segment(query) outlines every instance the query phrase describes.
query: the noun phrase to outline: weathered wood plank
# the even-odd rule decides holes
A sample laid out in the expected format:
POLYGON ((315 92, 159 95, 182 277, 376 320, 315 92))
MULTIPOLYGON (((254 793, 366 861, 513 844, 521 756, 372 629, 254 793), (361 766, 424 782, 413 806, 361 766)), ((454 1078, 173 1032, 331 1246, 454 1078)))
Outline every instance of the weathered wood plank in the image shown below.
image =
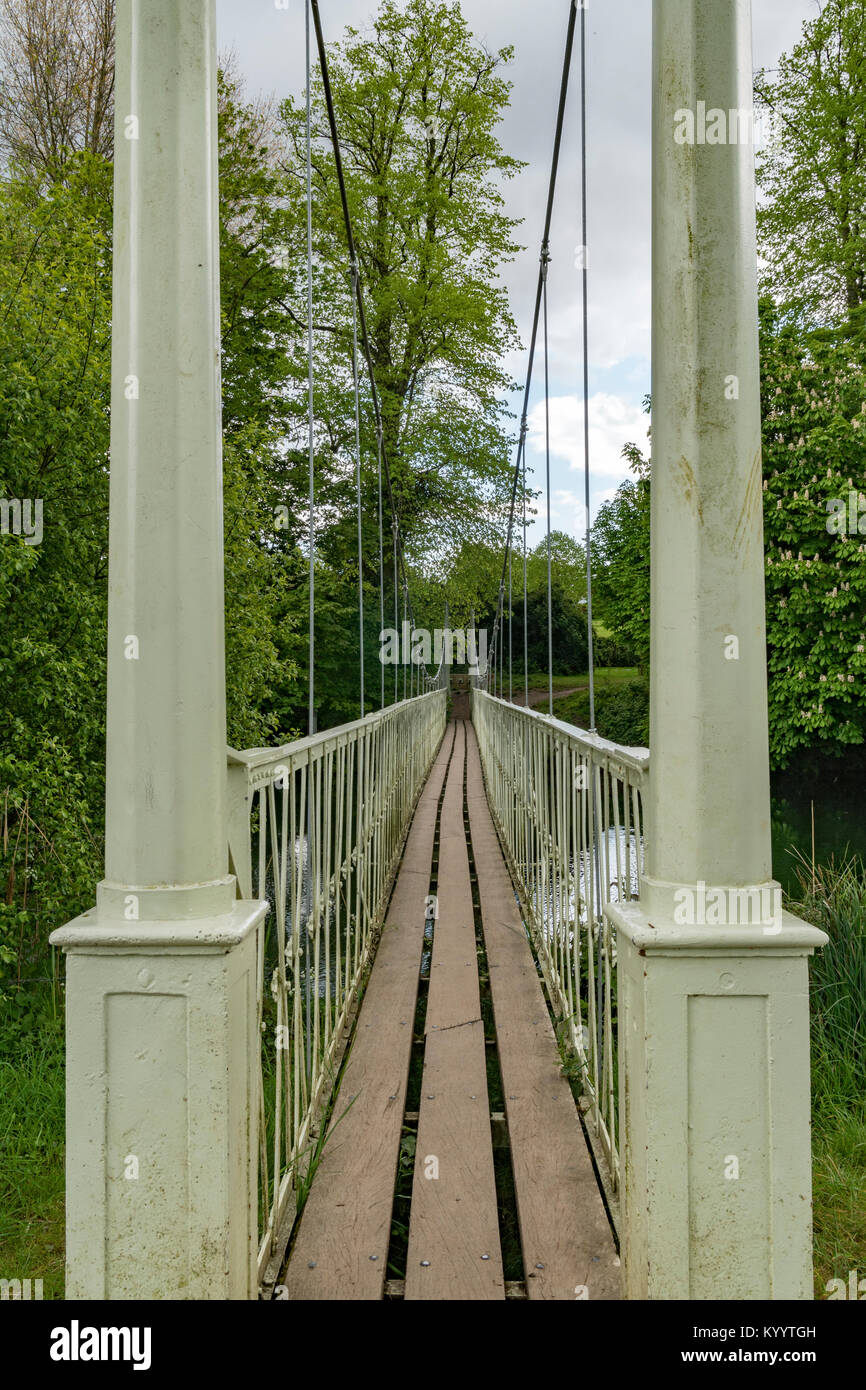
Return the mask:
POLYGON ((619 1261, 570 1088, 561 1070, 559 1053, 534 961, 485 796, 476 736, 468 728, 467 796, 473 852, 477 876, 513 1167, 528 1298, 540 1300, 574 1300, 585 1287, 591 1301, 620 1299, 619 1261))
POLYGON ((397 1164, 403 1120, 424 929, 424 906, 429 887, 437 807, 454 739, 449 729, 417 808, 359 1017, 357 1030, 335 1107, 332 1127, 306 1204, 284 1282, 290 1300, 377 1300, 383 1297, 397 1164))
POLYGON ((505 1292, 500 1247, 472 897, 463 815, 463 780, 466 730, 460 723, 444 798, 440 826, 438 889, 439 916, 435 923, 427 1015, 425 1055, 410 1221, 405 1296, 406 1300, 504 1300, 505 1292))

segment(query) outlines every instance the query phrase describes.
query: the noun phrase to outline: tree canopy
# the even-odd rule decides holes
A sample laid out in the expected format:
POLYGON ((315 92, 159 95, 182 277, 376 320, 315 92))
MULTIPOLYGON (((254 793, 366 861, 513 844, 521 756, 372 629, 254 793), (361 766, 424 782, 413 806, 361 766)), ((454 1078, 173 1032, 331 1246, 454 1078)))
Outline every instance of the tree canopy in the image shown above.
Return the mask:
MULTIPOLYGON (((760 326, 770 745, 773 764, 779 768, 810 749, 840 756, 866 740, 866 325, 866 0, 826 0, 775 74, 759 73, 756 84, 758 102, 774 115, 773 136, 759 160, 759 240, 763 257, 760 326)), ((651 460, 632 442, 623 451, 635 474, 600 511, 591 536, 599 604, 607 622, 647 662, 649 657, 649 567, 651 460)))
MULTIPOLYGON (((23 922, 36 959, 51 928, 89 905, 102 854, 112 238, 113 0, 0 0, 7 45, 0 73, 0 487, 3 499, 40 499, 44 533, 38 546, 22 535, 0 535, 0 592, 6 617, 0 649, 0 699, 5 715, 0 765, 4 823, 0 865, 6 888, 0 908, 0 973, 23 922), (57 38, 68 20, 66 51, 57 38)), ((432 626, 441 626, 450 558, 476 545, 493 549, 505 539, 512 449, 501 352, 517 339, 498 271, 516 249, 498 183, 520 167, 500 146, 496 131, 509 98, 508 50, 490 54, 474 40, 457 4, 418 0, 401 7, 384 0, 369 31, 350 29, 330 50, 334 93, 370 325, 371 344, 416 614, 432 626)), ((219 80, 220 221, 228 740, 239 748, 289 739, 306 730, 308 602, 306 236, 302 99, 277 104, 247 95, 230 61, 219 80)), ((319 79, 314 88, 314 217, 317 719, 320 728, 357 716, 359 659, 350 286, 333 160, 319 79)), ((363 640, 369 709, 380 699, 376 450, 369 387, 361 383, 362 570, 367 617, 363 640)), ((390 515, 385 514, 386 624, 393 622, 390 515)))

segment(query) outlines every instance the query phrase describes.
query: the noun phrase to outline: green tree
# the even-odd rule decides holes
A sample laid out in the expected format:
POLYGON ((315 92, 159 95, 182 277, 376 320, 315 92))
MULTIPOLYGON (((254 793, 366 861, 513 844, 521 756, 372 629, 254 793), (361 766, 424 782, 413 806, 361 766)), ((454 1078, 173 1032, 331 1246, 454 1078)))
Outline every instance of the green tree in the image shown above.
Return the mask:
POLYGON ((802 36, 790 53, 781 56, 776 74, 759 73, 755 84, 759 108, 773 115, 773 139, 767 142, 758 165, 759 185, 764 195, 758 210, 759 235, 765 260, 764 289, 813 318, 824 322, 839 313, 857 314, 866 302, 866 0, 824 0, 818 15, 804 25, 802 36))
POLYGON ((628 460, 635 477, 622 483, 613 499, 601 505, 591 532, 594 592, 597 613, 636 656, 640 665, 646 668, 649 662, 650 616, 650 464, 635 443, 625 445, 623 456, 628 460))
POLYGON ((0 149, 38 181, 45 179, 48 184, 61 177, 66 163, 82 150, 110 159, 113 143, 115 0, 0 0, 0 149))
MULTIPOLYGON (((5 898, 0 917, 12 922, 17 974, 24 957, 44 953, 47 931, 89 904, 102 856, 110 368, 112 169, 103 158, 85 151, 69 151, 60 176, 51 182, 26 166, 0 181, 0 499, 41 505, 42 531, 39 545, 14 534, 0 534, 0 597, 5 615, 0 650, 0 706, 5 710, 0 755, 0 864, 5 898)), ((275 464, 284 414, 266 404, 291 376, 286 343, 265 341, 234 327, 246 311, 285 290, 267 279, 267 248, 259 254, 252 225, 239 214, 262 196, 262 155, 250 162, 248 144, 237 136, 247 121, 242 113, 223 123, 222 231, 226 390, 229 403, 224 447, 228 736, 239 747, 263 742, 277 725, 269 696, 276 677, 291 679, 293 654, 279 648, 292 631, 292 617, 284 612, 286 581, 275 540, 275 506, 285 496, 275 464)))
MULTIPOLYGON (((502 398, 510 383, 502 367, 503 353, 516 344, 516 333, 498 272, 517 249, 497 181, 512 176, 521 165, 503 152, 495 133, 510 91, 500 71, 512 52, 489 53, 474 42, 458 5, 434 0, 383 0, 368 32, 351 29, 330 50, 331 80, 361 272, 367 295, 371 349, 382 404, 385 450, 391 462, 402 530, 425 560, 443 570, 464 539, 500 536, 510 493, 510 464, 502 398)), ((321 81, 314 79, 314 198, 319 378, 346 387, 351 321, 346 243, 321 81)), ((289 149, 287 193, 293 209, 288 233, 299 269, 305 261, 297 205, 304 195, 304 105, 290 98, 282 107, 289 149)), ((320 391, 320 415, 326 419, 341 403, 320 391)), ((302 286, 299 274, 293 313, 302 322, 302 286)), ((365 411, 367 452, 375 446, 365 411)))
POLYGON ((4 615, 0 655, 0 706, 4 712, 0 759, 0 791, 3 834, 0 855, 5 892, 0 914, 0 948, 6 927, 15 942, 16 975, 45 948, 46 932, 80 909, 98 871, 100 851, 104 717, 108 447, 107 394, 110 312, 109 168, 99 159, 83 155, 47 196, 40 196, 29 181, 0 182, 0 497, 41 509, 41 535, 0 534, 0 600, 4 615))
MULTIPOLYGON (((586 609, 558 581, 552 584, 550 604, 554 674, 574 675, 586 673, 588 666, 588 637, 586 623, 586 609)), ((548 597, 545 577, 544 587, 527 592, 527 660, 530 673, 548 670, 549 660, 548 625, 548 597)), ((523 674, 523 609, 522 596, 515 602, 513 620, 513 648, 514 670, 523 674)), ((507 670, 509 633, 506 613, 504 640, 505 661, 507 670)))
MULTIPOLYGON (((799 749, 822 749, 836 753, 866 742, 866 450, 866 344, 844 326, 805 333, 797 317, 764 298, 761 305, 764 510, 770 743, 773 766, 785 766, 799 749)), ((593 530, 593 546, 607 622, 649 661, 649 463, 634 446, 627 446, 639 477, 622 485, 614 501, 603 506, 593 530)))
MULTIPOLYGON (((580 603, 586 599, 586 569, 585 552, 583 546, 566 532, 553 530, 550 536, 551 577, 554 584, 575 603, 580 603)), ((546 536, 527 556, 527 589, 533 591, 542 590, 546 592, 548 543, 546 536)), ((514 563, 515 587, 522 589, 522 555, 515 554, 514 563)))
POLYGON ((762 372, 768 661, 771 749, 774 763, 784 766, 798 749, 821 746, 835 752, 866 742, 866 362, 866 344, 840 328, 808 334, 767 299, 762 304, 762 372))

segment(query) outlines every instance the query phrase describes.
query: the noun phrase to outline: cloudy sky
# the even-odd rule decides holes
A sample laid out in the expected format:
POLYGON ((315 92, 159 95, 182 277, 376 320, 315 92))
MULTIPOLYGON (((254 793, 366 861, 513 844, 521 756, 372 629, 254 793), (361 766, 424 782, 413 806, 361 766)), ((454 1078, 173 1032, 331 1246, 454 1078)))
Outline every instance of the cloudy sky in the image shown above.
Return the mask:
MULTIPOLYGON (((645 443, 647 420, 640 405, 650 386, 650 96, 651 0, 598 0, 588 8, 589 102, 590 429, 593 513, 627 473, 620 455, 626 441, 645 443)), ((564 39, 570 0, 462 0, 462 8, 477 38, 491 49, 515 48, 508 74, 513 85, 512 102, 501 127, 501 142, 509 153, 527 162, 527 169, 504 188, 510 214, 524 220, 517 239, 528 248, 504 274, 524 342, 529 336, 564 39)), ((583 530, 583 442, 580 337, 580 274, 575 265, 575 249, 580 241, 578 72, 574 69, 551 245, 551 414, 553 526, 580 536, 583 530)), ((304 83, 304 0, 217 0, 221 49, 233 48, 252 92, 301 93, 304 83)), ((816 0, 753 0, 754 66, 771 68, 797 38, 804 20, 816 13, 816 0)), ((347 23, 362 28, 377 9, 377 0, 325 0, 321 7, 326 39, 338 37, 347 23)), ((543 408, 537 399, 531 410, 528 462, 540 488, 544 474, 543 408)), ((525 373, 524 357, 507 363, 517 380, 525 373)))

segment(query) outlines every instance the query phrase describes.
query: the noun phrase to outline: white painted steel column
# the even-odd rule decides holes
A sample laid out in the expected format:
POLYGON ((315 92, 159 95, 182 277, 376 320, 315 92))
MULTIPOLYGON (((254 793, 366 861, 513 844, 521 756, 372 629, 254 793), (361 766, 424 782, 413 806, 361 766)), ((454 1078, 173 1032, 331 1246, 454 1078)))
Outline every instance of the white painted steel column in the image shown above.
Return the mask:
POLYGON ((610 907, 608 915, 618 931, 621 1130, 624 1141, 624 1256, 627 1296, 637 1298, 808 1298, 812 1297, 807 955, 826 938, 782 912, 771 865, 757 304, 750 0, 654 0, 651 757, 647 817, 647 856, 640 903, 610 907))
POLYGON ((67 952, 67 1298, 254 1298, 256 1227, 256 930, 265 905, 238 901, 227 855, 215 0, 117 0, 117 36, 105 878, 97 890, 97 907, 52 936, 67 952))

